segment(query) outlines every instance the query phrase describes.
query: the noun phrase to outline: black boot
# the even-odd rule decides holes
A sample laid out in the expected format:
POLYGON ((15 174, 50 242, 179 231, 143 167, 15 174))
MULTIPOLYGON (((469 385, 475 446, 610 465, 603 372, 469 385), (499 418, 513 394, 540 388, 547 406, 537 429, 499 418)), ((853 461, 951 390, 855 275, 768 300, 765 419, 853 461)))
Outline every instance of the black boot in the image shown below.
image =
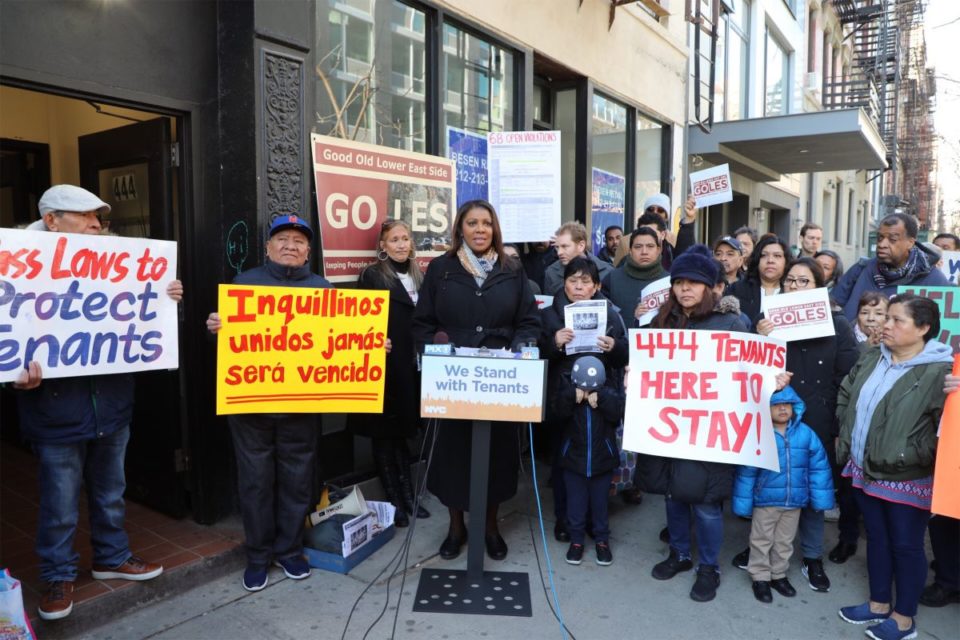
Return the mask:
POLYGON ((396 527, 401 528, 409 526, 409 518, 403 507, 401 485, 392 453, 388 448, 375 445, 373 449, 374 459, 380 479, 385 491, 387 498, 395 507, 394 523, 396 527))
POLYGON ((413 488, 410 470, 410 463, 406 443, 401 441, 396 444, 394 451, 396 465, 400 488, 403 507, 407 514, 412 515, 416 512, 416 518, 428 518, 431 514, 421 505, 416 505, 415 499, 416 493, 413 488))

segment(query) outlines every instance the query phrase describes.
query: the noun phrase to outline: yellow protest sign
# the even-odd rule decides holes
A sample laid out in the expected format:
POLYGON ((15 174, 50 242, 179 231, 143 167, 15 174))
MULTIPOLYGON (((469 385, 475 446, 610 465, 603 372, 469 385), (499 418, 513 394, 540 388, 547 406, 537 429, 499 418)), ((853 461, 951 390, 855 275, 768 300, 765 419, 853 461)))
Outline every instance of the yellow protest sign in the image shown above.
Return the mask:
POLYGON ((383 400, 389 294, 382 291, 230 285, 220 285, 218 310, 223 326, 218 335, 217 379, 217 414, 262 413, 325 413, 336 412, 377 413, 382 411, 383 400))

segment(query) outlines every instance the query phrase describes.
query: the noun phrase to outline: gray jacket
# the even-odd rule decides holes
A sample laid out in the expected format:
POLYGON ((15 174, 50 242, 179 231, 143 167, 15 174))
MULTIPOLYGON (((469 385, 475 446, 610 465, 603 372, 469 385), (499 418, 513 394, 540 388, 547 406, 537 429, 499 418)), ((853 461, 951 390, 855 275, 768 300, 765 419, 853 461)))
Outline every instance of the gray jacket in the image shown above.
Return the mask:
MULTIPOLYGON (((563 274, 566 266, 558 260, 548 267, 545 272, 543 293, 544 295, 555 296, 563 287, 564 281, 563 274)), ((615 269, 612 265, 600 259, 588 252, 583 257, 590 259, 596 264, 599 272, 600 279, 601 283, 607 275, 615 269)))

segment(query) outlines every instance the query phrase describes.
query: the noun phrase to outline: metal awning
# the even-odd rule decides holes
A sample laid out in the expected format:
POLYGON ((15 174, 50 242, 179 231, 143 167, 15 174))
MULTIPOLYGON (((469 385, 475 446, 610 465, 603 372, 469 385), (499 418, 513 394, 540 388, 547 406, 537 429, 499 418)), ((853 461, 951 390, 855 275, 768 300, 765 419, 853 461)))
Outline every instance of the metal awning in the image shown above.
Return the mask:
POLYGON ((715 123, 709 135, 696 127, 689 127, 689 154, 697 155, 714 164, 729 163, 732 171, 754 180, 765 181, 777 181, 784 174, 816 172, 836 170, 887 169, 887 151, 878 130, 867 114, 860 108, 844 109, 715 123))

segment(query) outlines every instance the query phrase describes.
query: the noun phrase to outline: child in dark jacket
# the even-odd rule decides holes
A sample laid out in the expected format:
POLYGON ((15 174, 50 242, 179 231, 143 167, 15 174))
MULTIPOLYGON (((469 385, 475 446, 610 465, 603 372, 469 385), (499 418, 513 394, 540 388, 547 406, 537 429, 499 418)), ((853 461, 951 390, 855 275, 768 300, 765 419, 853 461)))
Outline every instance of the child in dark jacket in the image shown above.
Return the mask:
POLYGON ((613 563, 609 542, 608 497, 613 470, 619 466, 619 451, 616 438, 616 428, 623 415, 625 400, 623 390, 614 381, 607 382, 603 363, 595 356, 581 356, 574 364, 569 382, 563 379, 556 401, 556 416, 564 423, 564 433, 561 446, 560 461, 567 490, 567 517, 571 543, 566 556, 566 562, 579 565, 582 561, 588 509, 592 516, 592 527, 596 545, 596 563, 605 566, 613 563))
POLYGON ((737 515, 752 517, 749 561, 747 569, 750 574, 755 598, 767 604, 772 601, 771 587, 783 596, 791 597, 797 594, 786 576, 801 509, 809 505, 816 510, 826 510, 834 507, 834 491, 831 467, 822 444, 813 430, 801 420, 806 406, 793 389, 789 386, 771 396, 771 415, 776 434, 780 471, 776 472, 754 467, 738 467, 734 485, 733 510, 737 515))

